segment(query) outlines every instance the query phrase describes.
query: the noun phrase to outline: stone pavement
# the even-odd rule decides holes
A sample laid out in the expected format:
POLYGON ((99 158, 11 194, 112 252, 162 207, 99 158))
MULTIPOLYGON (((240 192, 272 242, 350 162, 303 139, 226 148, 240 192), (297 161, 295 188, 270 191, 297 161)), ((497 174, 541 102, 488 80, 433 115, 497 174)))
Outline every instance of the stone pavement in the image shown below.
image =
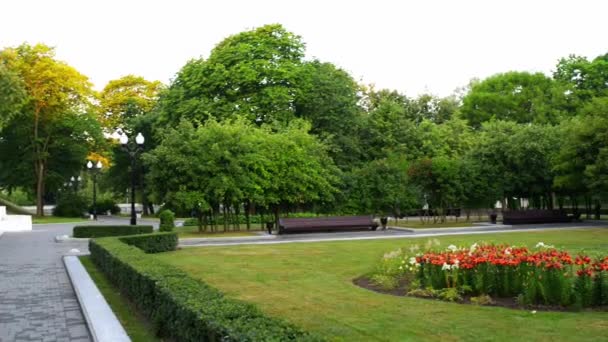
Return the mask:
MULTIPOLYGON (((23 232, 5 233, 0 236, 0 342, 25 341, 90 341, 91 338, 81 311, 80 307, 61 258, 64 255, 74 255, 69 251, 75 248, 80 250, 81 254, 88 254, 88 242, 84 241, 74 242, 54 243, 55 236, 64 234, 71 235, 74 223, 68 224, 56 224, 34 225, 32 232, 23 232)), ((109 218, 101 217, 99 222, 90 222, 77 224, 128 224, 128 218, 109 218)), ((143 220, 142 224, 152 224, 143 220)))
POLYGON ((54 243, 54 237, 59 234, 70 234, 73 224, 51 224, 47 225, 35 225, 31 232, 4 233, 0 238, 0 342, 19 341, 90 341, 89 333, 74 292, 61 259, 62 255, 70 254, 71 249, 76 248, 83 252, 88 252, 86 242, 60 244, 54 243))

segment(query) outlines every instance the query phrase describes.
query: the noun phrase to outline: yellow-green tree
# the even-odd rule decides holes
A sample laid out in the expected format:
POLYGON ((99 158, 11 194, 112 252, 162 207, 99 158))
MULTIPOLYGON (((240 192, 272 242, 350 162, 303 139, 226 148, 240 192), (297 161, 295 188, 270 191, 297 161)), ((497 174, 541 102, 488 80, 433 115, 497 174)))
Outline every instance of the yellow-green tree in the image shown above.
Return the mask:
POLYGON ((136 116, 150 112, 156 103, 159 93, 162 88, 162 83, 159 81, 149 81, 140 76, 128 75, 123 77, 109 82, 102 91, 100 99, 100 121, 103 127, 111 131, 119 128, 124 129, 128 120, 136 116))
POLYGON ((32 161, 34 166, 37 209, 37 215, 44 215, 43 210, 45 187, 45 182, 49 160, 49 148, 54 141, 53 136, 62 132, 50 128, 64 121, 66 116, 72 116, 85 115, 91 111, 91 100, 93 93, 89 79, 64 62, 56 60, 54 49, 43 44, 30 45, 24 44, 17 47, 0 50, 0 64, 18 76, 26 93, 26 97, 19 121, 31 123, 31 130, 29 135, 32 161))

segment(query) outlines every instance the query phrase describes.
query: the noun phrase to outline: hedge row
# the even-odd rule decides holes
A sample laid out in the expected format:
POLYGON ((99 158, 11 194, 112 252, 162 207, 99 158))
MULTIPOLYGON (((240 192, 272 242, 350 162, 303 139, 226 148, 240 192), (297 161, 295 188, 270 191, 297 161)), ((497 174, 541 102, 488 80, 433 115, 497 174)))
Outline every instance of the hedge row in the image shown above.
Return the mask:
POLYGON ((148 234, 153 232, 153 227, 145 225, 104 225, 102 226, 75 226, 73 229, 73 237, 78 238, 91 238, 115 236, 119 236, 139 234, 148 234))
POLYGON ((140 235, 136 235, 119 237, 119 240, 129 245, 134 246, 142 250, 146 253, 158 253, 168 251, 172 251, 177 248, 178 240, 177 233, 167 232, 168 233, 163 233, 140 235))
POLYGON ((90 251, 92 259, 120 290, 128 296, 150 320, 157 330, 157 335, 179 341, 321 341, 318 337, 311 335, 288 323, 276 318, 266 316, 253 305, 225 297, 222 293, 173 266, 161 262, 134 246, 149 246, 151 243, 141 243, 142 239, 150 238, 157 241, 160 236, 175 236, 175 232, 131 237, 96 239, 90 241, 90 251), (129 245, 122 241, 134 244, 129 245))

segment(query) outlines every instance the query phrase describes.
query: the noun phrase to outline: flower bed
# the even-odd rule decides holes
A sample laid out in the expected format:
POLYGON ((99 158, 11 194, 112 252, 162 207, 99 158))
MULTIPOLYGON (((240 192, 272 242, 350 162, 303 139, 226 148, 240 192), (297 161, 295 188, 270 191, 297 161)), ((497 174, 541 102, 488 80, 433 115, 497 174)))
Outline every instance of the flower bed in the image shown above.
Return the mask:
POLYGON ((451 245, 445 250, 430 249, 422 254, 412 250, 409 256, 402 249, 385 254, 374 273, 368 278, 370 286, 394 293, 401 287, 407 295, 438 298, 451 301, 469 301, 487 305, 497 299, 511 298, 520 306, 550 306, 554 308, 575 308, 608 306, 608 256, 592 257, 585 255, 572 256, 566 251, 557 250, 552 246, 540 242, 533 248, 503 245, 474 244, 467 248, 458 247, 451 245))

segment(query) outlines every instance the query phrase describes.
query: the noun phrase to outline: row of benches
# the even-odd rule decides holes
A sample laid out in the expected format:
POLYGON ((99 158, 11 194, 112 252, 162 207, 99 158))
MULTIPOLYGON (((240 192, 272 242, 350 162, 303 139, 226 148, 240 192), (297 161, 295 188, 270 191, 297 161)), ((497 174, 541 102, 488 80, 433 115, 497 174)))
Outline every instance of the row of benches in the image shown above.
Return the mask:
MULTIPOLYGON (((280 218, 278 230, 279 234, 293 232, 312 232, 336 230, 346 230, 363 229, 376 230, 378 227, 378 223, 374 221, 373 216, 343 216, 339 217, 298 218, 280 218)), ((574 215, 568 215, 565 211, 555 210, 526 210, 516 211, 505 211, 502 213, 503 219, 503 224, 530 224, 570 222, 579 218, 574 215)))

